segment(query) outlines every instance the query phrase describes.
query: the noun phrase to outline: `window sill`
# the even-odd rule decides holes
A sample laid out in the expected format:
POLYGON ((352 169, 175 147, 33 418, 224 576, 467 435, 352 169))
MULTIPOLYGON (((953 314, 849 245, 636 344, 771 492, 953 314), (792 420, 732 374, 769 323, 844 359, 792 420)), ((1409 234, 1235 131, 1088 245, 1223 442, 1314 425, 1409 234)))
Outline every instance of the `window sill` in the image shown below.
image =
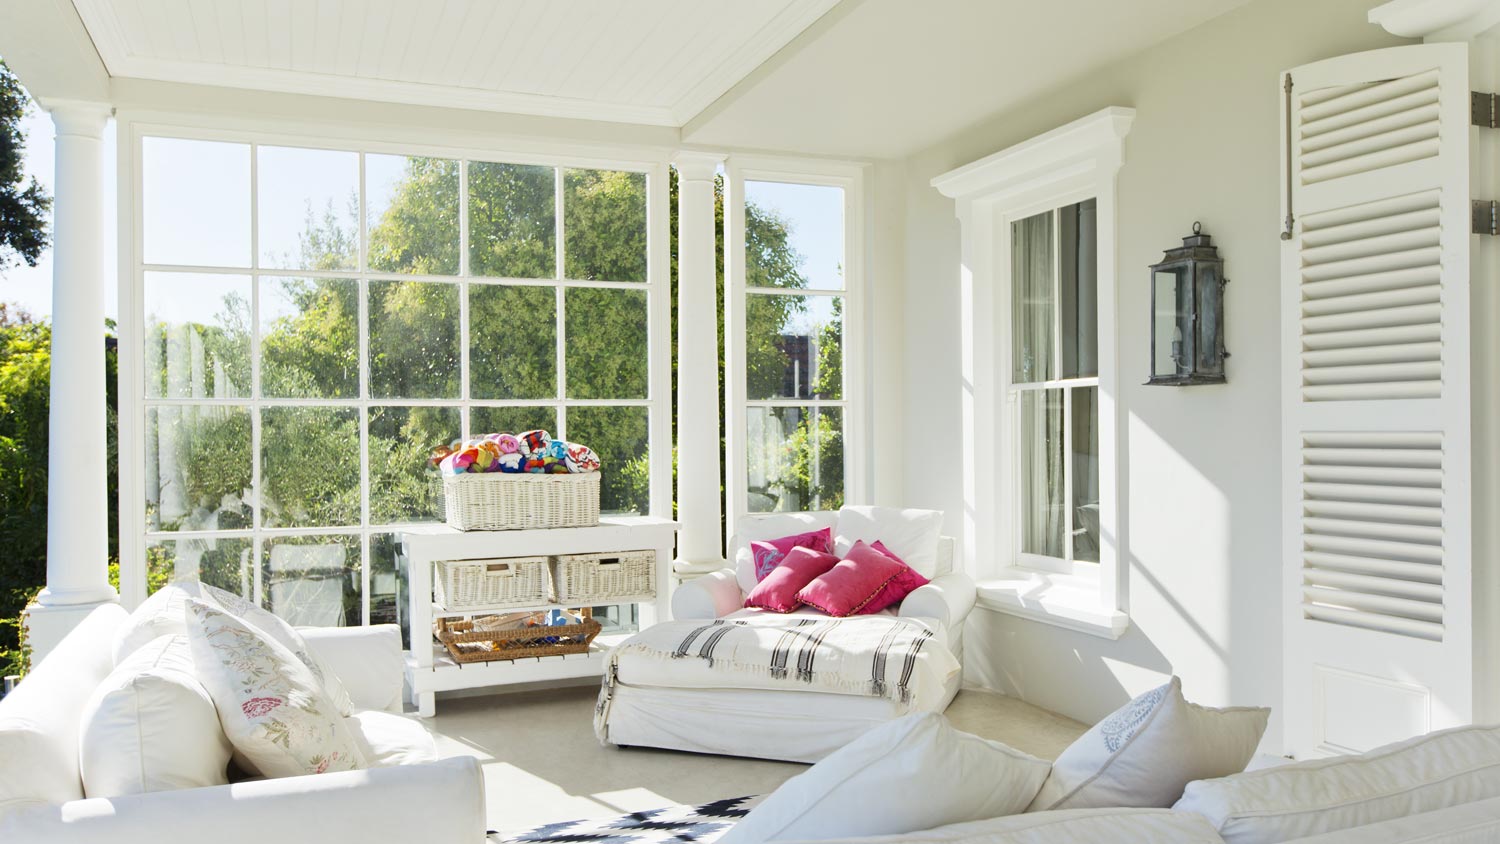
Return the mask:
POLYGON ((1009 568, 1000 572, 997 577, 981 581, 977 588, 977 603, 982 608, 1113 640, 1121 637, 1129 626, 1129 616, 1125 613, 1107 605, 1100 599, 1098 578, 1084 575, 1070 575, 1019 568, 1009 568))

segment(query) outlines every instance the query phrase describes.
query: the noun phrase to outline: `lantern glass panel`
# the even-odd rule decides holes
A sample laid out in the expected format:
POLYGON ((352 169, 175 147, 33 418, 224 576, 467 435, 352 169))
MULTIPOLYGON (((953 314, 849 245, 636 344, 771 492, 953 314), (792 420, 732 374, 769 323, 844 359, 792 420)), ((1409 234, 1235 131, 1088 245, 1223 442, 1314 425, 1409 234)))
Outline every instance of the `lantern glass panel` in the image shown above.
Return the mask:
POLYGON ((1191 314, 1191 280, 1189 267, 1184 266, 1157 270, 1153 277, 1153 375, 1170 377, 1188 373, 1190 364, 1191 314))

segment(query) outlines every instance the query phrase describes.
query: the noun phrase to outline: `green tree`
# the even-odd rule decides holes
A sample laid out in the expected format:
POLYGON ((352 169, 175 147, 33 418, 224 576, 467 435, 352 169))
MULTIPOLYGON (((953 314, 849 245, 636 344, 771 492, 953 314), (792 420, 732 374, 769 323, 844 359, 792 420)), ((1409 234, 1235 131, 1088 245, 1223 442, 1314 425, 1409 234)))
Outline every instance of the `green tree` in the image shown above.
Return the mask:
POLYGON ((47 220, 52 201, 34 178, 27 180, 23 174, 24 137, 19 124, 29 106, 29 98, 19 81, 0 60, 0 272, 19 260, 33 267, 51 243, 47 220))

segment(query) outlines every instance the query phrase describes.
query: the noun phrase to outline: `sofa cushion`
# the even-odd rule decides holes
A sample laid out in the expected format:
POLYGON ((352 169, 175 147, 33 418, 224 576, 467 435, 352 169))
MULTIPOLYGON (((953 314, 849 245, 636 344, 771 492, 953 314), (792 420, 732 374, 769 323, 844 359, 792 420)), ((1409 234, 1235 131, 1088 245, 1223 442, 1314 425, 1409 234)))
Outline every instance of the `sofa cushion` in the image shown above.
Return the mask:
POLYGON ((836 556, 804 547, 797 547, 792 549, 772 571, 747 596, 744 606, 759 608, 781 613, 787 613, 797 609, 802 605, 798 597, 801 590, 815 579, 827 572, 840 562, 836 556))
POLYGON ((908 565, 924 577, 931 578, 937 576, 937 556, 944 515, 941 511, 868 506, 846 506, 839 511, 835 532, 835 553, 842 555, 847 553, 857 540, 872 543, 879 541, 908 565))
POLYGON ((824 553, 831 553, 833 549, 832 527, 825 527, 818 530, 805 532, 769 540, 755 540, 750 543, 757 582, 761 581, 776 567, 789 551, 797 547, 806 547, 824 553))
POLYGON ((80 767, 86 797, 96 798, 226 784, 232 748, 225 736, 212 698, 196 677, 190 646, 185 635, 165 636, 131 653, 95 690, 83 712, 80 725, 80 767))
POLYGON ((114 668, 108 648, 103 646, 129 615, 119 605, 109 604, 94 610, 0 702, 0 815, 31 806, 57 804, 84 797, 79 767, 79 726, 81 714, 94 689, 114 668))
POLYGON ((1379 748, 1364 754, 1307 761, 1232 776, 1190 783, 1174 808, 1206 815, 1229 844, 1256 844, 1278 842, 1367 825, 1500 796, 1500 727, 1469 726, 1438 732, 1379 748))
POLYGON ((773 841, 898 834, 1019 812, 1031 799, 1047 774, 1048 763, 1001 744, 957 731, 938 713, 925 713, 905 717, 877 726, 779 787, 722 838, 719 844, 748 844, 773 841))
POLYGON ((878 540, 870 546, 873 550, 890 558, 901 564, 902 568, 897 577, 888 582, 884 588, 866 607, 861 610, 860 614, 874 613, 904 602, 905 598, 917 589, 930 583, 931 579, 912 569, 903 559, 878 540))
POLYGON ((233 593, 189 578, 165 585, 149 597, 130 616, 113 641, 114 664, 119 665, 132 651, 162 636, 187 633, 185 609, 189 600, 196 598, 236 617, 270 637, 295 654, 311 669, 343 716, 352 714, 353 704, 339 677, 306 644, 301 635, 281 618, 233 593))
POLYGON ((1179 679, 1174 676, 1168 684, 1143 694, 1101 721, 1059 755, 1046 782, 1027 811, 1106 807, 1167 808, 1177 801, 1189 781, 1241 772, 1254 754, 1269 719, 1268 708, 1212 709, 1185 701, 1179 679))
POLYGON ((894 844, 904 841, 913 844, 1103 844, 1222 844, 1222 840, 1207 821, 1199 815, 1159 809, 1112 808, 1055 811, 1014 815, 950 825, 906 834, 827 841, 823 844, 894 844))
POLYGON ((277 641, 231 615, 195 598, 188 601, 188 635, 198 676, 213 698, 224 731, 236 751, 236 760, 246 772, 274 778, 364 768, 366 762, 352 734, 310 669, 277 641))
POLYGON ((843 617, 864 612, 868 607, 872 613, 884 608, 871 603, 885 593, 889 584, 910 569, 903 564, 877 551, 860 540, 844 559, 839 561, 830 569, 814 578, 797 593, 796 598, 799 603, 812 607, 832 616, 843 617))
POLYGON ((439 758, 433 738, 418 720, 386 711, 367 710, 357 712, 345 720, 369 767, 385 767, 433 762, 439 758))

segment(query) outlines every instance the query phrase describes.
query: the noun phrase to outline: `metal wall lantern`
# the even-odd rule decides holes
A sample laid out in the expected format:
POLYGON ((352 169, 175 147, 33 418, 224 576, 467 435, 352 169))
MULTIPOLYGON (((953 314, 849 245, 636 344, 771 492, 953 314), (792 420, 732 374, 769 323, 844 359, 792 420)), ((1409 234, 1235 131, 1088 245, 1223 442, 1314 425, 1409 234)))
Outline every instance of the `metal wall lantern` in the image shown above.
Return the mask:
POLYGON ((1223 286, 1228 281, 1223 275, 1223 261, 1198 222, 1194 222, 1193 235, 1183 238, 1183 246, 1166 250, 1163 261, 1150 267, 1152 288, 1151 373, 1147 385, 1185 386, 1226 383, 1224 360, 1229 356, 1224 346, 1223 286))

